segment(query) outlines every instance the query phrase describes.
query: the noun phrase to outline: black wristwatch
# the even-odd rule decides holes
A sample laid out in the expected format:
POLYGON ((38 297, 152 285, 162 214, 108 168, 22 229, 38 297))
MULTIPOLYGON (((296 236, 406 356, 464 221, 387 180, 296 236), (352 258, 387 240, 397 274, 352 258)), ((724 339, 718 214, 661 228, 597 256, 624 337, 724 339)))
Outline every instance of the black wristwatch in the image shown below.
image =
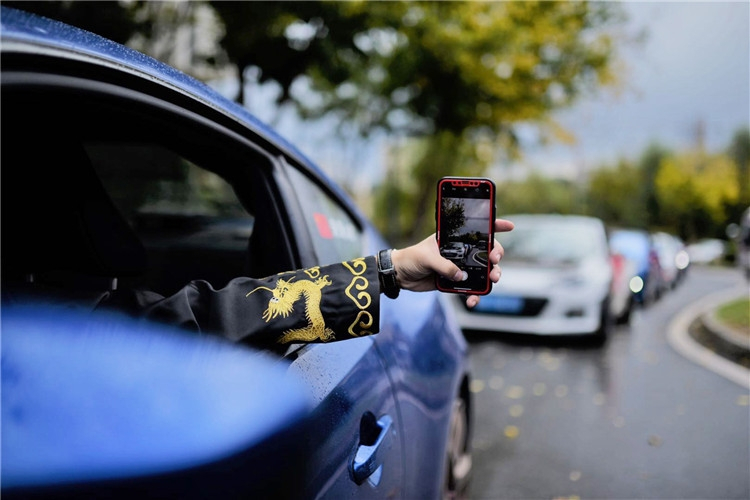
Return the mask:
POLYGON ((391 255, 393 249, 386 249, 380 251, 377 258, 379 279, 382 291, 389 298, 394 299, 398 297, 400 290, 396 275, 396 271, 393 265, 391 255))

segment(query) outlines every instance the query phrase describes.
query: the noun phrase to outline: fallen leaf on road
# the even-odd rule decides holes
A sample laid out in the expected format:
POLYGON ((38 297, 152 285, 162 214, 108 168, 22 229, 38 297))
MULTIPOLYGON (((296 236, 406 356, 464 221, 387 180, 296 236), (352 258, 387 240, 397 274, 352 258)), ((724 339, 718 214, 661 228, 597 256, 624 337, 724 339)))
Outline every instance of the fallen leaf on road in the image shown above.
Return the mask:
POLYGON ((513 439, 517 438, 520 432, 520 430, 518 427, 511 425, 505 427, 504 432, 505 437, 512 440, 513 439))
POLYGON ((655 435, 651 435, 648 439, 648 443, 650 446, 657 447, 661 446, 662 442, 663 442, 661 438, 659 436, 655 435))

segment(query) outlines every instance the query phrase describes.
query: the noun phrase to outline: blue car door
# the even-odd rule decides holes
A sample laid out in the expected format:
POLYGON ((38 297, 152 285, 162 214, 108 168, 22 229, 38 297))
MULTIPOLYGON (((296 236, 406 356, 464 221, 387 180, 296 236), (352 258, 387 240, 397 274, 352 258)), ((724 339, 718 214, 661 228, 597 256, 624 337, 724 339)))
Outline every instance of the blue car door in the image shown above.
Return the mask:
MULTIPOLYGON (((382 357, 373 337, 369 336, 328 344, 312 344, 291 349, 287 356, 292 362, 290 369, 309 387, 314 403, 309 440, 308 484, 305 489, 310 497, 329 498, 384 498, 403 495, 403 463, 401 425, 395 398, 382 357)), ((286 192, 287 204, 304 267, 353 259, 367 254, 367 232, 363 222, 333 194, 334 188, 281 158, 280 169, 284 174, 278 182, 286 192)))
POLYGON ((290 372, 301 379, 309 392, 314 405, 308 426, 311 430, 306 444, 309 455, 306 466, 307 483, 304 490, 309 498, 378 498, 399 497, 402 490, 402 455, 397 410, 387 377, 372 339, 367 337, 329 344, 308 345, 294 352, 290 372))

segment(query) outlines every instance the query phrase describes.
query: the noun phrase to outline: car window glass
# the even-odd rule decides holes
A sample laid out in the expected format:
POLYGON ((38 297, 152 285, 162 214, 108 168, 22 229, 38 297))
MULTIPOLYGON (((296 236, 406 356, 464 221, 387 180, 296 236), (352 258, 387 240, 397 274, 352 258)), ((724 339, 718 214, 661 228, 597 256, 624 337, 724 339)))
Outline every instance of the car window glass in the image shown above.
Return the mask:
POLYGON ((113 202, 133 228, 147 251, 152 272, 147 285, 162 293, 171 293, 192 279, 206 279, 216 287, 222 287, 232 278, 245 274, 249 239, 254 225, 254 219, 238 200, 231 185, 218 175, 202 168, 183 157, 159 145, 136 143, 99 142, 86 144, 87 152, 104 186, 113 202))
POLYGON ((300 203, 303 209, 305 222, 312 236, 313 243, 321 265, 349 260, 360 257, 363 251, 362 232, 346 210, 334 199, 308 177, 294 168, 289 168, 290 175, 297 191, 300 203))
POLYGON ((85 146, 99 176, 113 200, 126 218, 133 220, 147 214, 177 215, 185 217, 251 218, 237 199, 230 184, 216 174, 202 168, 173 152, 158 145, 122 143, 93 143, 85 146))
POLYGON ((552 223, 538 224, 530 223, 526 225, 520 224, 511 232, 503 235, 502 243, 508 257, 506 260, 520 260, 531 262, 555 264, 556 263, 577 263, 593 255, 603 255, 607 249, 601 244, 602 238, 592 226, 586 225, 552 223))

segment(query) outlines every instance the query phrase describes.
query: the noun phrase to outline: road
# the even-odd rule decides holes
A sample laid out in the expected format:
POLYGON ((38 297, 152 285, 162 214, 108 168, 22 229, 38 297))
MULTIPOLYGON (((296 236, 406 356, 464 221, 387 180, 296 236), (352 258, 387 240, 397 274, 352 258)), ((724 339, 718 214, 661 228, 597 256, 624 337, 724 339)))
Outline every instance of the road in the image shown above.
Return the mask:
POLYGON ((743 283, 736 269, 694 267, 682 284, 651 307, 636 311, 629 326, 618 326, 602 349, 579 342, 553 340, 505 339, 468 332, 474 373, 472 384, 475 405, 473 445, 474 470, 469 499, 555 499, 559 498, 634 499, 750 499, 750 396, 747 389, 683 357, 667 342, 668 329, 676 314, 705 295, 743 283))

